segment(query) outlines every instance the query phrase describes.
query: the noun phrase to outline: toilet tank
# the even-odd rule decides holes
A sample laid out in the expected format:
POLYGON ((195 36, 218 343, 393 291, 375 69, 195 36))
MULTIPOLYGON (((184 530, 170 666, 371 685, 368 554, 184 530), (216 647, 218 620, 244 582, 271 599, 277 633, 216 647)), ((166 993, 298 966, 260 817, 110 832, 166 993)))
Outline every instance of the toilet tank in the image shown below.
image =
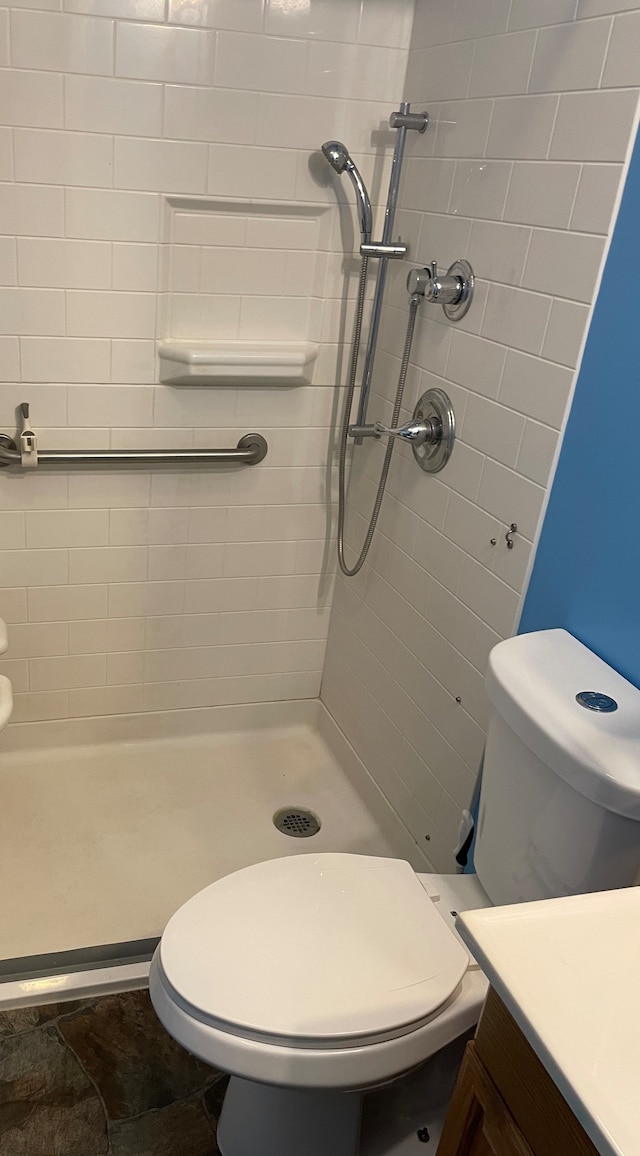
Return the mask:
POLYGON ((640 691, 564 630, 556 629, 515 636, 498 644, 490 654, 486 683, 493 710, 487 734, 474 858, 478 877, 494 904, 504 904, 628 886, 636 882, 640 868, 640 691))

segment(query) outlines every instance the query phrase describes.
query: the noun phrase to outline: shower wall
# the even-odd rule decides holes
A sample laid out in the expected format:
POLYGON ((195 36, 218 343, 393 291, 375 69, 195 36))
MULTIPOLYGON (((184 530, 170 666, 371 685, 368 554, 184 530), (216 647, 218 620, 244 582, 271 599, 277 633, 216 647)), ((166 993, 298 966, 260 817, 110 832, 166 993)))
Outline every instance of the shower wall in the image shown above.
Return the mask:
POLYGON ((351 205, 326 166, 308 160, 325 138, 344 135, 375 190, 384 182, 377 158, 392 134, 379 129, 402 94, 412 14, 411 0, 60 0, 18 0, 0 9, 0 373, 0 430, 15 431, 15 405, 27 399, 42 447, 143 448, 235 445, 238 435, 256 429, 266 434, 270 453, 263 467, 227 472, 56 472, 0 477, 0 614, 9 622, 10 650, 0 669, 14 681, 16 721, 316 696, 320 685, 332 583, 328 457, 337 400, 334 383, 343 370, 344 278, 338 197, 344 198, 343 231, 351 219, 351 205), (166 335, 181 338, 312 338, 320 348, 313 385, 292 389, 197 389, 158 385, 155 340, 166 335))
MULTIPOLYGON (((451 463, 436 477, 420 472, 408 447, 397 447, 378 535, 366 567, 355 580, 337 580, 322 691, 325 703, 437 869, 451 871, 461 808, 468 806, 482 751, 488 710, 482 680, 490 647, 513 631, 540 514, 635 129, 640 79, 640 5, 623 0, 456 0, 422 0, 417 4, 404 97, 429 109, 432 124, 424 137, 411 139, 398 220, 413 264, 436 260, 443 271, 459 256, 470 259, 478 280, 472 308, 461 324, 449 324, 439 308, 422 304, 414 347, 405 418, 424 389, 438 385, 450 394, 457 414, 458 436, 451 463), (514 549, 508 550, 504 533, 517 522, 514 549)), ((370 415, 388 421, 406 320, 406 264, 393 268, 370 415)), ((362 541, 383 448, 368 446, 356 455, 349 490, 348 533, 353 546, 362 541)))

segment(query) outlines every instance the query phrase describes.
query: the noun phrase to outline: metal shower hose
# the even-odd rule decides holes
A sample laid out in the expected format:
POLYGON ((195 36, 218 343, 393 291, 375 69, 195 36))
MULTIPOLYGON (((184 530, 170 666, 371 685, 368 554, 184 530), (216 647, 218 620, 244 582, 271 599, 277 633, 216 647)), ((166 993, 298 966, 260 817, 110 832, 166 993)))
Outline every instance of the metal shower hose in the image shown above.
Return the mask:
MULTIPOLYGON (((367 557, 378 519, 384 495, 394 447, 394 438, 389 438, 372 513, 362 549, 354 567, 348 568, 344 554, 344 535, 346 504, 346 460, 352 404, 357 381, 357 367, 360 349, 368 267, 368 256, 363 256, 357 298, 353 340, 339 451, 339 486, 337 547, 339 564, 343 574, 349 577, 356 575, 362 567, 367 557)), ((409 313, 405 341, 391 423, 392 428, 397 426, 401 409, 419 300, 416 294, 410 297, 409 313)))

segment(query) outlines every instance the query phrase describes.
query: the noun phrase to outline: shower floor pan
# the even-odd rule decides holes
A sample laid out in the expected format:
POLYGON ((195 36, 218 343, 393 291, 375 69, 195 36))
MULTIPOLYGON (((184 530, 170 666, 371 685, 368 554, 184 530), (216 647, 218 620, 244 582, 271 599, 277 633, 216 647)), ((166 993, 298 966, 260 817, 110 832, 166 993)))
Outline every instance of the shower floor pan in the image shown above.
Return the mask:
POLYGON ((261 860, 299 853, 341 851, 406 857, 421 871, 429 868, 422 854, 319 702, 308 701, 141 716, 17 725, 4 731, 0 746, 0 1009, 145 986, 149 960, 167 919, 188 897, 223 875, 261 860), (312 838, 293 838, 274 827, 273 814, 287 807, 309 810, 322 821, 320 829, 312 838))

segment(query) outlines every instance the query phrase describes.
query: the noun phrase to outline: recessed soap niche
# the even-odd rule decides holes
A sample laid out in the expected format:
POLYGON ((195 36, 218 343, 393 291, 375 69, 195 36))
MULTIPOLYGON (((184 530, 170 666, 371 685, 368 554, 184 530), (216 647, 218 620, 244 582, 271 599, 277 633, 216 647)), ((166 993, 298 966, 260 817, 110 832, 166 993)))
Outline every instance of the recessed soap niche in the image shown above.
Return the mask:
POLYGON ((171 196, 166 198, 161 258, 158 345, 160 381, 172 385, 301 385, 311 383, 319 345, 331 225, 330 205, 171 196))

